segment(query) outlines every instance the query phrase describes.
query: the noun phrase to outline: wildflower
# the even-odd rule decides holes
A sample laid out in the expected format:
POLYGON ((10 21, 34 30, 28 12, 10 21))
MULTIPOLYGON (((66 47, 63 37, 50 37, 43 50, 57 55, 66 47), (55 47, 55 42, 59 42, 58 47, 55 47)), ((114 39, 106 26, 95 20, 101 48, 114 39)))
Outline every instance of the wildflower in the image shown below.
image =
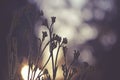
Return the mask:
POLYGON ((52 23, 55 23, 56 17, 51 17, 52 23))
POLYGON ((56 36, 56 40, 59 42, 61 42, 61 37, 57 35, 56 36))
POLYGON ((57 47, 57 42, 53 42, 55 41, 51 42, 51 46, 50 44, 51 48, 51 51, 57 47))
POLYGON ((63 42, 61 43, 67 44, 68 42, 67 38, 63 38, 63 42))
POLYGON ((42 34, 43 34, 42 37, 42 41, 44 41, 45 37, 49 36, 48 35, 46 31, 43 31, 42 34))
POLYGON ((53 39, 58 41, 60 44, 61 40, 61 37, 57 35, 53 34, 53 39))
POLYGON ((78 58, 80 54, 80 52, 76 50, 74 50, 74 60, 78 60, 78 58))

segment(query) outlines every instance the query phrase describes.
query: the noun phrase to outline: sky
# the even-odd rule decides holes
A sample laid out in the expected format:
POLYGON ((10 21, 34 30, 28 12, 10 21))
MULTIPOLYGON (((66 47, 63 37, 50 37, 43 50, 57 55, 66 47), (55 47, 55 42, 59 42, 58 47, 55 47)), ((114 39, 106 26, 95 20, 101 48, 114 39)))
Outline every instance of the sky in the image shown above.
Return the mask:
MULTIPOLYGON (((114 13, 116 10, 116 14, 112 17, 114 18, 110 19, 108 17, 107 21, 106 19, 99 20, 99 17, 93 16, 96 18, 94 18, 89 22, 87 23, 96 23, 97 26, 102 26, 102 28, 100 27, 96 28, 102 32, 98 35, 100 36, 105 33, 107 35, 105 35, 100 38, 99 38, 87 41, 86 44, 89 44, 93 46, 91 47, 96 47, 95 50, 95 52, 98 54, 94 54, 98 61, 98 67, 104 71, 104 73, 102 73, 104 78, 104 80, 119 80, 119 70, 120 64, 119 66, 120 54, 120 40, 119 42, 120 36, 119 38, 120 30, 120 17, 119 12, 120 14, 119 3, 120 5, 119 0, 116 0, 116 7, 114 13), (117 34, 117 38, 115 38, 114 34, 111 33, 115 33, 116 36, 117 34), (107 41, 109 45, 105 44, 107 43, 103 41, 105 40, 107 41), (108 34, 108 37, 107 39, 103 39, 107 36, 108 34), (99 39, 100 39, 101 43, 98 43, 99 39), (109 37, 109 35, 111 35, 114 37, 109 37), (114 46, 112 46, 111 46, 114 43, 115 42, 114 46), (113 43, 111 43, 109 42, 113 41, 113 43), (116 39, 118 40, 114 40, 114 38, 116 39), (97 18, 98 20, 94 19, 97 18), (111 34, 109 34, 110 31, 111 34), (103 45, 100 44, 103 43, 103 45), (108 30, 108 33, 107 32, 108 30)), ((2 79, 0 80, 6 80, 7 68, 7 50, 6 41, 6 37, 10 28, 11 22, 13 17, 13 13, 15 10, 20 8, 26 5, 27 1, 23 0, 1 0, 0 3, 0 10, 1 8, 0 15, 0 64, 1 62, 0 69, 0 77, 2 77, 2 79)), ((58 9, 62 7, 60 6, 64 4, 58 5, 56 5, 50 6, 54 3, 45 3, 49 5, 48 6, 44 5, 40 6, 45 10, 46 14, 44 14, 48 17, 53 15, 47 15, 49 14, 53 14, 58 17, 58 23, 56 23, 57 26, 63 22, 60 21, 61 19, 67 21, 66 18, 60 18, 62 17, 56 14, 54 14, 58 12, 53 13, 52 10, 55 11, 54 8, 54 6, 57 6, 58 9), (49 7, 51 10, 51 12, 46 10, 47 8, 44 7, 49 7)), ((69 10, 71 10, 67 13, 68 12, 62 13, 67 15, 70 11, 71 12, 71 16, 76 17, 72 19, 75 20, 80 21, 75 23, 78 24, 82 20, 77 18, 79 16, 75 16, 72 14, 78 15, 82 13, 77 12, 79 5, 73 5, 72 2, 73 4, 72 0, 70 0, 71 5, 71 9, 67 9, 64 11, 69 10)), ((75 26, 78 26, 74 24, 71 25, 70 23, 72 23, 68 21, 65 25, 59 25, 62 26, 66 26, 70 25, 70 27, 75 26)), ((73 36, 72 38, 68 36, 71 41, 71 43, 76 44, 79 44, 74 42, 73 38, 75 38, 73 34, 73 36)), ((85 28, 90 30, 91 32, 91 29, 88 24, 83 24, 81 25, 85 25, 85 28)), ((91 16, 89 15, 88 14, 87 20, 91 19, 91 16), (88 18, 89 16, 90 18, 88 18)), ((94 13, 101 13, 101 15, 104 13, 100 12, 97 12, 97 11, 94 13)), ((87 45, 88 48, 87 49, 89 53, 89 46, 87 45)), ((56 32, 60 33, 61 32, 56 30, 56 32)), ((87 34, 83 34, 84 37, 87 34)), ((82 30, 84 31, 85 30, 81 28, 81 30, 82 30)), ((86 50, 82 52, 85 53, 86 50)), ((43 3, 44 4, 45 4, 44 0, 43 3)), ((71 29, 69 28, 65 28, 67 29, 71 29)), ((88 38, 86 39, 90 39, 92 38, 88 38)), ((81 45, 83 43, 79 43, 81 45)), ((61 1, 65 2, 62 0, 61 0, 61 1)), ((84 19, 86 19, 85 16, 84 19)), ((69 32, 69 30, 68 31, 67 33, 69 32)), ((75 41, 78 42, 80 41, 75 41)), ((77 1, 79 0, 75 0, 77 1)), ((38 7, 40 7, 39 5, 38 7)), ((89 11, 88 13, 90 13, 89 11)), ((61 33, 60 35, 62 35, 61 33)), ((67 35, 66 33, 66 37, 67 35)), ((62 12, 62 9, 61 10, 62 12)), ((101 16, 100 17, 101 19, 101 16)), ((96 32, 96 29, 95 30, 96 32)), ((73 46, 74 48, 74 45, 73 46)))

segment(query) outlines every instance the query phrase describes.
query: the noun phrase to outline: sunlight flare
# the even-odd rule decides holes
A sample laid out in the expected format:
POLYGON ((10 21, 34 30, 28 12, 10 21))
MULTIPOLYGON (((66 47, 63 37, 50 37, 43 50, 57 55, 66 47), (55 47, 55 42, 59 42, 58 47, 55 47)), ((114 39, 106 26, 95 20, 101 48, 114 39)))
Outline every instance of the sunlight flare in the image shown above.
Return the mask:
MULTIPOLYGON (((23 80, 28 80, 28 71, 29 67, 30 66, 26 65, 22 67, 21 72, 21 73, 23 80)), ((40 71, 38 68, 35 75, 35 78, 33 79, 36 79, 40 71)), ((32 70, 30 68, 30 74, 29 75, 31 79, 32 70)), ((35 67, 34 65, 33 68, 35 67)), ((33 71, 33 73, 34 73, 34 72, 33 71)), ((29 78, 29 80, 30 80, 30 79, 29 78)))

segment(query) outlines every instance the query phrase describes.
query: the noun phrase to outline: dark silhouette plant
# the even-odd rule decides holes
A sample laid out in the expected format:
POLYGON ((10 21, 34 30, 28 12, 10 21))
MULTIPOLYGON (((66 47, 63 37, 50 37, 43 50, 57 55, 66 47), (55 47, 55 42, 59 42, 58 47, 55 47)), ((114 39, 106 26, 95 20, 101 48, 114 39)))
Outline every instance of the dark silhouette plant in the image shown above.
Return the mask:
MULTIPOLYGON (((84 80, 84 78, 88 71, 92 69, 90 68, 94 68, 90 66, 89 65, 87 62, 83 62, 83 67, 81 68, 80 66, 81 70, 84 66, 83 73, 83 74, 80 72, 79 67, 75 66, 74 67, 74 63, 78 62, 79 63, 78 59, 80 55, 80 51, 78 50, 74 50, 73 57, 74 55, 74 57, 70 64, 67 63, 67 56, 68 46, 67 48, 68 39, 66 37, 62 38, 62 37, 55 33, 54 32, 53 26, 56 21, 56 17, 52 16, 54 17, 51 17, 51 23, 49 26, 48 21, 47 19, 42 20, 42 25, 47 29, 46 31, 42 31, 42 38, 37 38, 40 43, 39 42, 38 53, 36 57, 34 62, 32 56, 29 52, 28 59, 28 67, 29 65, 27 80, 42 80, 40 79, 45 80, 58 80, 56 79, 58 68, 58 57, 60 49, 64 50, 63 51, 63 58, 64 62, 61 67, 61 68, 63 72, 63 74, 64 80, 72 80, 74 76, 79 80, 80 78, 80 80, 84 80), (41 59, 43 55, 43 54, 48 55, 49 55, 49 56, 45 63, 42 67, 39 67, 39 64, 41 59), (46 68, 47 65, 50 60, 51 60, 52 68, 52 79, 49 73, 49 70, 47 69, 46 68), (44 53, 44 52, 46 49, 48 45, 49 47, 49 54, 48 53, 44 53), (54 55, 53 51, 56 49, 57 49, 56 54, 54 59, 54 55), (39 74, 36 74, 38 67, 40 70, 39 74), (32 73, 30 75, 30 71, 31 69, 32 73), (46 38, 48 37, 48 39, 46 42, 46 38), (38 75, 37 76, 37 77, 34 76, 38 75), (44 74, 44 78, 43 76, 44 74)), ((41 17, 45 15, 44 14, 43 11, 40 11, 40 15, 41 17)))
MULTIPOLYGON (((80 54, 79 51, 75 51, 74 55, 74 59, 70 65, 68 66, 70 67, 67 67, 66 60, 67 46, 65 45, 69 42, 68 41, 66 37, 64 38, 63 38, 58 35, 52 32, 55 30, 53 30, 53 26, 56 20, 56 17, 51 17, 51 23, 49 26, 48 21, 49 20, 45 19, 42 21, 42 25, 46 27, 48 31, 48 34, 47 31, 42 31, 42 39, 38 38, 38 39, 40 42, 39 51, 39 55, 37 56, 36 63, 33 63, 30 58, 29 61, 29 70, 28 74, 29 76, 30 74, 30 68, 32 68, 33 64, 35 64, 35 66, 32 72, 32 73, 31 77, 32 76, 30 80, 33 80, 40 79, 40 77, 42 77, 42 75, 46 75, 47 75, 46 78, 47 80, 51 80, 52 79, 51 78, 47 69, 45 69, 46 66, 50 60, 51 58, 52 64, 51 62, 52 66, 52 73, 53 71, 52 77, 53 79, 52 80, 56 80, 56 78, 58 67, 58 57, 60 49, 61 48, 63 48, 63 52, 65 64, 63 65, 62 66, 63 73, 64 79, 64 80, 68 80, 72 79, 72 78, 77 71, 76 68, 71 68, 71 67, 75 60, 77 60, 80 54), (37 76, 37 78, 35 79, 35 75, 37 70, 39 61, 43 54, 47 46, 49 46, 49 53, 50 51, 49 57, 46 62, 41 69, 41 70, 37 76), (46 37, 48 37, 49 34, 49 39, 47 43, 45 45, 42 43, 44 42, 46 37), (57 47, 57 50, 55 60, 54 59, 53 54, 54 56, 53 52, 55 48, 56 49, 57 47), (42 47, 40 46, 43 46, 44 45, 44 46, 42 50, 42 47), (41 75, 41 72, 43 74, 41 75)), ((41 12, 41 16, 43 16, 43 11, 39 11, 41 12)), ((29 80, 30 77, 28 76, 28 80, 29 80)))

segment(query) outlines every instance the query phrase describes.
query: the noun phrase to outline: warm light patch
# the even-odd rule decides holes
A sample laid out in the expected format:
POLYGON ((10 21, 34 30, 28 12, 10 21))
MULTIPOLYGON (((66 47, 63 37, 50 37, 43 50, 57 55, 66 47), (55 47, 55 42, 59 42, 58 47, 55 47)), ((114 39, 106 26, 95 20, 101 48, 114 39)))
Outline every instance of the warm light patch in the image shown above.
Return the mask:
MULTIPOLYGON (((61 61, 62 55, 62 50, 60 49, 58 56, 58 67, 59 65, 57 72, 57 74, 60 74, 58 75, 56 75, 56 79, 58 80, 62 78, 60 77, 63 76, 62 70, 61 69, 61 65, 63 65, 59 63, 61 61)), ((47 47, 47 49, 45 51, 46 54, 44 55, 42 64, 44 65, 46 62, 48 58, 50 53, 49 52, 49 47, 47 47)), ((50 60, 47 65, 46 68, 47 70, 48 68, 49 73, 51 76, 52 78, 52 73, 53 75, 52 70, 52 66, 51 62, 52 64, 51 60, 50 60)), ((59 48, 56 48, 53 52, 54 56, 53 54, 54 60, 55 61, 57 50, 59 48)))
MULTIPOLYGON (((29 69, 29 66, 28 65, 23 66, 23 68, 21 69, 21 73, 23 80, 28 80, 28 69, 29 69)), ((35 78, 36 78, 40 71, 38 68, 36 72, 35 78)), ((32 70, 30 70, 29 78, 31 78, 32 70)), ((33 69, 35 66, 33 66, 33 69)), ((30 79, 29 80, 30 80, 30 79)))
MULTIPOLYGON (((27 80, 28 74, 28 70, 29 66, 27 65, 23 66, 23 67, 21 71, 22 78, 25 80, 27 80)), ((31 74, 31 73, 30 72, 30 74, 31 74)))

